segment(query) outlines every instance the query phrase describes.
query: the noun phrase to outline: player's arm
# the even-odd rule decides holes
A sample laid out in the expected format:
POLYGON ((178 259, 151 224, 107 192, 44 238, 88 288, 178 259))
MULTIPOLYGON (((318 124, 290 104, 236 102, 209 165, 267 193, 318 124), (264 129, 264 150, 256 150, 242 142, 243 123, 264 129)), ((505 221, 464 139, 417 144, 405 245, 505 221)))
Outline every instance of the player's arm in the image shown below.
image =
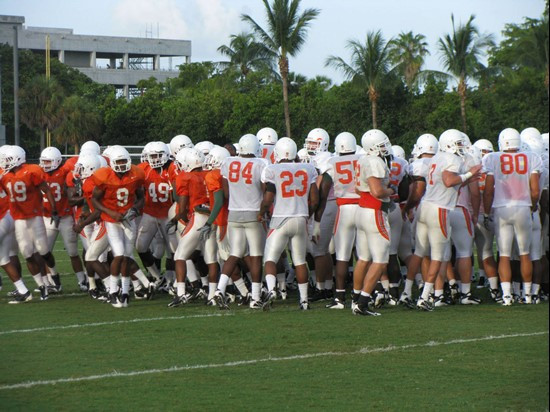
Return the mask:
POLYGON ((480 172, 482 168, 481 164, 469 168, 469 171, 463 174, 459 174, 445 169, 442 173, 442 178, 443 182, 446 187, 453 187, 457 185, 469 184, 470 182, 477 181, 479 177, 480 172))
POLYGON ((548 189, 543 189, 542 192, 539 203, 540 213, 541 225, 544 225, 547 213, 548 213, 549 201, 549 193, 548 189))
POLYGON ((188 214, 189 200, 189 196, 185 195, 183 195, 179 197, 178 202, 178 209, 179 211, 172 220, 174 221, 172 222, 177 222, 178 220, 182 220, 186 223, 188 223, 188 214))
POLYGON ((95 210, 99 210, 99 211, 108 215, 116 221, 120 222, 125 218, 122 214, 116 211, 110 209, 104 206, 102 202, 105 192, 96 186, 93 190, 92 195, 92 204, 95 210))
POLYGON ((474 225, 477 224, 478 219, 481 200, 479 185, 477 181, 472 181, 468 183, 468 187, 470 191, 471 201, 473 212, 472 218, 474 225))
POLYGON ((225 178, 226 177, 222 178, 222 186, 224 197, 224 198, 229 200, 230 193, 229 192, 229 187, 227 179, 225 178))
POLYGON ((144 186, 141 186, 136 189, 135 193, 136 199, 134 203, 133 208, 134 208, 138 210, 142 210, 144 206, 145 198, 144 186))
POLYGON ((46 197, 51 206, 51 214, 53 215, 57 215, 56 203, 50 189, 49 185, 44 181, 43 181, 39 184, 39 188, 41 191, 46 197))
POLYGON ((412 176, 413 183, 412 184, 412 188, 409 193, 409 197, 408 198, 405 206, 403 210, 403 216, 407 216, 408 212, 417 206, 424 195, 426 190, 426 181, 424 177, 418 176, 412 176))
POLYGON ((212 225, 216 219, 220 212, 223 206, 225 198, 223 189, 218 189, 220 190, 215 191, 213 195, 214 197, 214 204, 211 211, 210 215, 206 223, 208 225, 212 225))
POLYGON ((532 204, 532 208, 531 209, 533 212, 537 210, 538 206, 540 191, 540 174, 538 173, 532 173, 530 176, 530 195, 532 204))
POLYGON ((372 176, 367 178, 367 182, 369 187, 370 192, 375 198, 380 199, 386 198, 391 196, 395 194, 395 192, 392 188, 386 187, 382 184, 382 179, 372 176))
POLYGON ((310 207, 310 216, 314 212, 316 221, 320 221, 326 207, 328 196, 333 183, 332 179, 330 175, 326 173, 324 173, 321 178, 318 190, 318 195, 319 199, 317 209, 311 209, 311 198, 309 203, 310 207), (316 218, 319 217, 319 219, 316 218))
POLYGON ((101 212, 97 209, 92 212, 93 213, 88 213, 86 217, 85 218, 81 217, 77 223, 73 226, 73 230, 77 233, 81 232, 83 228, 92 223, 100 218, 101 212))
POLYGON ((258 215, 258 221, 264 221, 268 212, 273 204, 275 199, 276 189, 275 184, 268 182, 265 185, 265 189, 264 194, 258 215))
POLYGON ((494 188, 495 182, 494 175, 490 174, 487 174, 485 182, 485 189, 483 195, 483 202, 485 214, 489 215, 492 208, 494 197, 494 188))

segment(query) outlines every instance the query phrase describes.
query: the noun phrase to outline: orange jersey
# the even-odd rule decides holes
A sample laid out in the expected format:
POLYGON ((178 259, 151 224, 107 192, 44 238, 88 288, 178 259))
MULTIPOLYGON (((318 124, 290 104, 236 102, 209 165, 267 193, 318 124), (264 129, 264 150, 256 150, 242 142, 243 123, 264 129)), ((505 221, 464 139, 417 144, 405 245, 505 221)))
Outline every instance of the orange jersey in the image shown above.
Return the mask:
MULTIPOLYGON (((223 176, 222 178, 219 168, 208 172, 205 177, 205 181, 209 197, 210 204, 212 209, 214 203, 214 193, 220 190, 223 190, 222 183, 223 176)), ((214 222, 218 226, 226 226, 228 221, 228 201, 226 198, 222 207, 219 213, 214 222)))
MULTIPOLYGON (((136 199, 135 193, 137 189, 142 187, 144 182, 144 171, 136 166, 132 165, 130 170, 120 178, 112 168, 106 167, 98 169, 91 177, 93 182, 98 188, 104 192, 102 203, 105 207, 119 213, 124 214, 132 207, 136 199)), ((116 222, 108 215, 102 212, 101 219, 110 222, 116 222)))
POLYGON ((11 214, 14 219, 26 219, 38 216, 43 216, 43 209, 42 194, 39 185, 46 180, 45 172, 37 165, 33 164, 23 164, 14 172, 10 172, 3 176, 0 183, 8 195, 10 202, 10 210, 11 214))
MULTIPOLYGON (((54 199, 59 216, 64 216, 71 215, 71 208, 69 207, 67 194, 65 188, 65 184, 69 170, 68 168, 61 167, 50 173, 45 173, 46 179, 54 199)), ((51 206, 46 196, 44 194, 43 198, 44 212, 44 216, 51 216, 51 206)))
POLYGON ((62 167, 72 172, 74 169, 74 167, 78 160, 79 156, 77 155, 67 159, 63 165, 60 167, 62 167))
POLYGON ((0 189, 0 220, 4 217, 9 210, 9 199, 5 191, 0 189))
POLYGON ((208 204, 209 202, 207 191, 204 179, 207 172, 205 171, 193 171, 186 173, 180 173, 176 179, 176 192, 178 196, 186 196, 189 198, 188 207, 188 215, 190 216, 194 212, 194 208, 203 204, 208 204))
POLYGON ((157 218, 165 218, 168 216, 168 212, 173 202, 172 197, 172 190, 169 170, 164 168, 160 169, 151 168, 148 162, 144 168, 145 178, 144 187, 145 185, 145 203, 143 212, 157 218))

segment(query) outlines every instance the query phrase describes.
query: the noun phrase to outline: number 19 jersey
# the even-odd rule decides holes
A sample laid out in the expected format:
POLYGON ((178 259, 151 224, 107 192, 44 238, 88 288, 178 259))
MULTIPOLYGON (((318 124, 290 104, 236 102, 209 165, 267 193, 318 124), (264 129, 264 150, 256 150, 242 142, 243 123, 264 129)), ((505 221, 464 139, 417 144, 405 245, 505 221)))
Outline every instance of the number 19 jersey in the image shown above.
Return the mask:
POLYGON ((259 211, 263 197, 262 185, 261 178, 262 172, 268 163, 266 159, 258 158, 228 157, 222 165, 221 170, 221 176, 227 180, 229 189, 229 200, 228 211, 259 211))
POLYGON ((495 180, 493 208, 513 206, 531 206, 530 187, 529 179, 532 173, 541 173, 543 169, 543 165, 540 157, 534 153, 530 152, 495 152, 487 154, 483 159, 483 165, 488 175, 493 175, 495 180))
POLYGON ((310 164, 298 163, 280 163, 267 166, 264 170, 262 176, 262 182, 267 183, 272 183, 276 189, 275 206, 271 217, 309 217, 308 202, 310 185, 315 183, 318 174, 314 166, 310 164))

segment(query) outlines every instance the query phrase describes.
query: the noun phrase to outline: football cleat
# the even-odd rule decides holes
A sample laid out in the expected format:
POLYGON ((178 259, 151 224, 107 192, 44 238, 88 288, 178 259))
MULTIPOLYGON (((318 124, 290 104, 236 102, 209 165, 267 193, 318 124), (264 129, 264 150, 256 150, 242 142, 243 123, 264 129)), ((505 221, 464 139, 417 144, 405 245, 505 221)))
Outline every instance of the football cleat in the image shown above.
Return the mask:
POLYGON ((357 306, 357 302, 352 300, 351 305, 351 310, 353 314, 354 310, 357 306))
POLYGON ((381 314, 377 312, 370 310, 368 306, 362 307, 358 305, 356 305, 353 310, 352 312, 354 315, 369 316, 380 316, 381 314))
POLYGON ((238 306, 247 305, 249 304, 251 300, 251 296, 250 293, 247 293, 247 295, 243 297, 244 296, 239 295, 236 297, 236 301, 238 306))
POLYGON ((497 303, 502 303, 502 297, 501 297, 499 289, 490 289, 490 295, 492 300, 497 303))
POLYGON ((249 308, 252 309, 263 309, 264 306, 261 301, 252 300, 252 298, 249 303, 249 308))
POLYGON ((19 293, 16 288, 15 290, 8 292, 7 295, 9 297, 14 297, 18 295, 19 293))
POLYGON ((121 295, 115 295, 115 302, 111 301, 112 306, 116 308, 119 308, 128 307, 129 299, 129 295, 127 294, 123 294, 121 295))
POLYGON ((505 306, 512 306, 513 302, 513 300, 512 296, 508 295, 502 297, 502 305, 505 306))
POLYGON ((374 303, 374 308, 381 308, 386 302, 386 297, 384 292, 376 291, 375 290, 374 303))
POLYGON ((480 276, 479 279, 478 283, 476 287, 477 289, 481 289, 485 287, 486 285, 486 278, 484 276, 480 276))
POLYGON ((473 296, 471 293, 466 293, 468 294, 462 294, 460 300, 460 304, 467 305, 477 305, 481 303, 481 300, 478 298, 473 296))
POLYGON ((525 295, 522 301, 522 303, 527 304, 532 304, 533 302, 532 295, 525 295))
POLYGON ((40 294, 40 299, 43 300, 43 301, 48 299, 48 289, 45 285, 38 287, 40 294))
POLYGON ((282 300, 286 300, 288 296, 287 291, 286 289, 282 289, 278 291, 278 297, 282 300))
POLYGON ((443 294, 435 298, 433 306, 436 307, 442 307, 446 306, 451 305, 454 303, 451 299, 447 297, 443 294))
POLYGON ((206 306, 217 306, 217 304, 213 297, 212 299, 207 300, 205 303, 206 306))
POLYGON ((344 309, 346 304, 339 299, 338 298, 334 298, 331 303, 325 305, 326 308, 333 309, 344 309))
POLYGON ((182 295, 180 296, 176 295, 172 301, 168 304, 168 307, 178 307, 183 305, 187 303, 188 301, 187 297, 186 295, 182 295))
POLYGON ((135 290, 134 291, 134 295, 136 300, 142 300, 147 299, 148 293, 147 289, 144 287, 140 287, 139 289, 135 290))
POLYGON ((450 291, 451 297, 455 302, 457 299, 459 295, 460 297, 460 294, 459 289, 457 284, 453 284, 455 285, 450 286, 450 291))
POLYGON ((433 311, 433 306, 427 301, 421 298, 417 301, 416 306, 416 308, 423 311, 429 311, 429 312, 433 311))
POLYGON ((263 305, 263 310, 266 311, 271 309, 273 302, 276 298, 276 291, 274 290, 268 292, 264 302, 263 305))
POLYGON ((538 295, 532 295, 532 304, 540 304, 541 302, 541 301, 538 295))
POLYGON ((217 290, 215 293, 215 294, 213 299, 217 306, 222 310, 229 310, 229 307, 224 296, 223 295, 221 291, 217 290))
POLYGON ((315 302, 323 300, 327 299, 326 298, 325 290, 324 289, 322 290, 315 288, 314 292, 313 293, 308 299, 310 302, 315 302))
POLYGON ((89 296, 93 299, 99 299, 101 295, 97 288, 93 288, 95 289, 89 289, 88 292, 89 296))
POLYGON ((300 305, 299 303, 300 310, 310 310, 310 306, 308 301, 304 300, 305 301, 300 302, 300 305))
POLYGON ((17 293, 18 294, 14 295, 12 300, 8 301, 9 304, 17 304, 27 302, 31 300, 32 300, 32 295, 30 291, 29 290, 24 294, 20 294, 20 293, 16 291, 17 293))
POLYGON ((206 299, 208 295, 207 294, 202 288, 198 287, 192 290, 189 296, 189 301, 192 301, 202 299, 200 300, 206 299))
POLYGON ((228 293, 227 291, 226 295, 226 299, 228 303, 234 303, 236 300, 236 295, 232 293, 228 293))
POLYGON ((411 298, 407 293, 403 292, 400 297, 398 302, 402 305, 407 307, 413 309, 415 308, 415 304, 411 298))
POLYGON ((89 283, 85 282, 80 283, 79 281, 78 286, 79 290, 82 292, 87 292, 88 290, 88 284, 89 283))
POLYGON ((62 285, 47 285, 48 293, 57 294, 57 293, 61 293, 62 289, 62 285))

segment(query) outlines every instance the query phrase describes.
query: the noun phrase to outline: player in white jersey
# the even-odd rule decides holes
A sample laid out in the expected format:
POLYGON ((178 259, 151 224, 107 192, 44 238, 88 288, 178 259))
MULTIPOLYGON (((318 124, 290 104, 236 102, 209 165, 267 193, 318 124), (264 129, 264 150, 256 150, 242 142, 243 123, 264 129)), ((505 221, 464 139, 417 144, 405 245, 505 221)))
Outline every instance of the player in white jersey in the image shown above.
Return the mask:
POLYGON ((371 311, 372 301, 371 295, 382 274, 386 269, 389 258, 390 238, 388 215, 389 210, 393 205, 389 197, 397 193, 397 188, 389 188, 391 159, 391 144, 388 137, 381 130, 373 129, 366 132, 362 137, 361 142, 366 154, 358 160, 355 171, 356 189, 360 193, 359 207, 355 215, 355 222, 357 230, 356 244, 357 260, 353 277, 354 301, 352 308, 353 314, 366 315, 379 315, 379 313, 371 311))
POLYGON ((409 279, 416 274, 424 256, 431 256, 431 261, 425 277, 425 282, 421 298, 417 302, 417 308, 429 311, 433 309, 429 302, 429 298, 442 263, 445 259, 445 251, 450 240, 450 223, 448 219, 448 213, 456 207, 459 187, 478 178, 481 165, 475 166, 463 174, 462 157, 465 152, 465 141, 462 133, 455 129, 451 129, 444 132, 439 138, 439 151, 430 161, 428 168, 426 193, 423 197, 417 212, 417 221, 415 239, 415 252, 410 261, 407 275, 409 279))
MULTIPOLYGON (((252 280, 252 298, 249 304, 250 308, 255 309, 262 308, 261 299, 262 257, 264 253, 265 238, 266 234, 263 225, 257 219, 263 197, 263 186, 261 180, 262 172, 267 165, 267 160, 258 157, 260 148, 258 140, 254 135, 248 134, 241 137, 239 143, 240 151, 239 157, 230 157, 222 164, 221 171, 223 178, 224 191, 229 194, 228 232, 230 255, 223 265, 217 291, 215 297, 216 302, 220 308, 227 308, 225 296, 225 289, 230 276, 240 291, 244 282, 235 272, 239 259, 243 258, 248 254, 248 265, 252 280)), ((246 292, 241 292, 246 299, 246 292)))
POLYGON ((278 136, 277 132, 273 129, 269 127, 264 127, 258 131, 256 135, 259 141, 261 150, 261 157, 265 159, 270 163, 274 163, 274 157, 273 152, 274 146, 278 140, 278 136))
POLYGON ((317 187, 315 183, 317 173, 313 165, 298 163, 294 163, 297 155, 297 150, 295 142, 289 138, 280 138, 274 149, 276 163, 265 168, 262 174, 262 181, 266 187, 258 219, 263 220, 271 206, 274 205, 264 252, 265 277, 268 289, 268 294, 265 304, 266 308, 270 307, 276 296, 276 264, 286 246, 290 245, 291 252, 300 294, 300 309, 309 310, 308 295, 308 271, 306 263, 307 235, 307 218, 316 210, 313 234, 315 241, 319 241, 321 217, 317 211, 319 196, 317 187))
MULTIPOLYGON (((412 161, 409 166, 409 175, 412 182, 410 189, 408 198, 402 211, 402 216, 404 221, 409 223, 412 233, 416 233, 416 219, 413 218, 413 214, 425 193, 427 180, 431 159, 439 150, 439 143, 436 137, 431 134, 422 134, 417 140, 414 146, 413 151, 415 160, 412 161)), ((422 277, 420 273, 412 272, 407 274, 403 291, 398 302, 412 308, 415 306, 412 300, 412 287, 417 276, 420 282, 422 277)))
POLYGON ((521 145, 521 138, 516 129, 508 128, 502 131, 499 136, 499 152, 488 154, 482 161, 487 172, 486 185, 483 198, 485 211, 484 220, 489 221, 489 211, 494 208, 495 231, 500 257, 498 266, 503 296, 503 305, 508 306, 512 304, 511 287, 511 280, 512 276, 510 262, 512 247, 515 239, 519 252, 522 278, 527 302, 531 300, 532 273, 533 269, 529 254, 530 250, 532 230, 532 214, 537 208, 539 196, 539 179, 542 168, 542 160, 532 152, 519 152, 521 145))
POLYGON ((334 226, 334 243, 336 258, 336 275, 335 296, 332 302, 325 306, 331 309, 344 309, 345 305, 346 280, 348 272, 348 267, 356 237, 355 214, 359 206, 359 196, 355 190, 355 168, 360 155, 355 154, 357 146, 355 136, 348 132, 342 132, 335 139, 335 155, 328 160, 327 169, 322 177, 332 186, 338 209, 334 226))

